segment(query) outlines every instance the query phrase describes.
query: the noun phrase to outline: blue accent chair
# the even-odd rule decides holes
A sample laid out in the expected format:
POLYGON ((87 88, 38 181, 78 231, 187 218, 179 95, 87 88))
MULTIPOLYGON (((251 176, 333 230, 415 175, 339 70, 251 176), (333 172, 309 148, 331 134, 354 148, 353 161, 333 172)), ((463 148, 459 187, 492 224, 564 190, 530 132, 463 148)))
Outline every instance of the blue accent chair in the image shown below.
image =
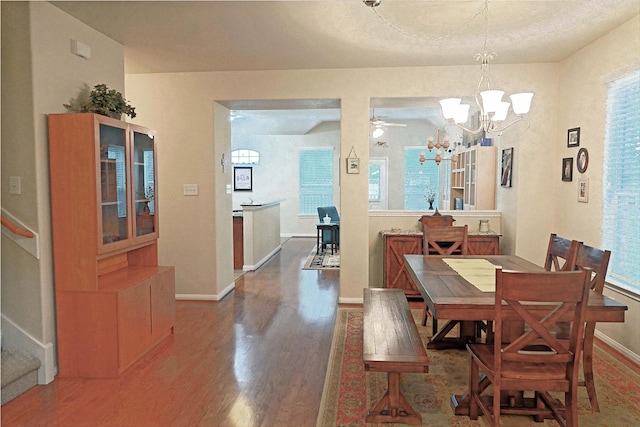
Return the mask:
MULTIPOLYGON (((319 218, 319 222, 323 222, 323 218, 328 214, 331 219, 331 223, 340 223, 340 218, 336 206, 328 206, 326 207, 318 207, 317 209, 319 218)), ((323 230, 322 237, 322 248, 325 249, 326 247, 326 243, 329 243, 331 238, 331 232, 328 230, 323 230)), ((339 227, 336 233, 336 246, 339 247, 340 243, 340 232, 339 227)))

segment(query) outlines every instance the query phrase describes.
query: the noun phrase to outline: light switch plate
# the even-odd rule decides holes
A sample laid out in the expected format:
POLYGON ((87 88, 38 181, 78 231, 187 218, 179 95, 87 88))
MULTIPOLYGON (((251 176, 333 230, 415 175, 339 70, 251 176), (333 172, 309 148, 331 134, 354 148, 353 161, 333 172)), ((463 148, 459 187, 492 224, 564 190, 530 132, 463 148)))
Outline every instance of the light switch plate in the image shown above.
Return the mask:
POLYGON ((184 184, 183 187, 183 195, 188 196, 197 196, 198 194, 198 184, 184 184))
POLYGON ((9 183, 9 194, 14 194, 18 195, 21 194, 21 178, 18 176, 10 176, 9 183))

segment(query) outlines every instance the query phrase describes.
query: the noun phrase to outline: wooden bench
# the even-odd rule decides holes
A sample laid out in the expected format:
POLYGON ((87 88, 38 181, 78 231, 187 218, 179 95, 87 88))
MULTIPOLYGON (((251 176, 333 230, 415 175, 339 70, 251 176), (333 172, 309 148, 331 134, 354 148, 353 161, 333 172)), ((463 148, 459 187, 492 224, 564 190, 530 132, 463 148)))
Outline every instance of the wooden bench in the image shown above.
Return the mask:
POLYGON ((411 425, 422 425, 421 415, 412 408, 400 390, 400 373, 428 373, 429 361, 403 290, 382 288, 371 289, 367 287, 364 291, 363 349, 363 359, 365 371, 378 372, 386 372, 388 377, 388 388, 386 393, 366 416, 366 423, 398 422, 411 425))

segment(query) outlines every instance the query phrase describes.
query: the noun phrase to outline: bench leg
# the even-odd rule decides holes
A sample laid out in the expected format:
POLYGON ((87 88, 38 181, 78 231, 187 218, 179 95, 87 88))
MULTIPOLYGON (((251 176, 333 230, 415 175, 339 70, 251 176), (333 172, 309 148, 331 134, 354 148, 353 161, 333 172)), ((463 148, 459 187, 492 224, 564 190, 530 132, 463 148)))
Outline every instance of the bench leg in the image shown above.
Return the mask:
POLYGON ((400 373, 396 372, 388 372, 388 389, 386 393, 367 415, 366 420, 367 423, 374 423, 397 422, 409 425, 422 425, 421 415, 413 409, 400 390, 400 373))

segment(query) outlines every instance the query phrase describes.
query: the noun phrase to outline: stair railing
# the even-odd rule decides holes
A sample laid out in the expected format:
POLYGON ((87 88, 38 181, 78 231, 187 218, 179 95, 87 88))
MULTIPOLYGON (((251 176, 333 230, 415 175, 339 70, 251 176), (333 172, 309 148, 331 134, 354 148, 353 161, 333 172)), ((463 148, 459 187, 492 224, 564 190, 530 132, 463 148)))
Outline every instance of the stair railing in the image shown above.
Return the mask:
POLYGON ((37 259, 40 259, 40 254, 39 235, 28 228, 13 216, 3 209, 2 210, 0 217, 2 228, 2 233, 37 259))
POLYGON ((25 237, 32 238, 36 235, 32 232, 15 224, 10 220, 3 215, 1 217, 1 225, 7 228, 13 233, 25 237))

